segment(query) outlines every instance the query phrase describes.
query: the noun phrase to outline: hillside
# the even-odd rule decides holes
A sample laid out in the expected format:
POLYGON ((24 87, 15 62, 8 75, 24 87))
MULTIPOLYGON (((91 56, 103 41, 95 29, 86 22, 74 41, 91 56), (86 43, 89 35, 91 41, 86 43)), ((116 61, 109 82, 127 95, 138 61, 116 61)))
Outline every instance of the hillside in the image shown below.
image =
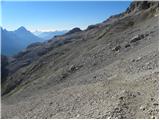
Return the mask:
POLYGON ((75 28, 64 35, 57 36, 47 42, 29 45, 26 50, 21 52, 13 57, 8 59, 4 57, 5 61, 7 59, 7 64, 4 62, 4 71, 6 76, 2 80, 2 118, 85 118, 112 119, 116 118, 121 119, 128 118, 158 118, 159 110, 158 94, 159 88, 158 84, 159 82, 158 60, 159 56, 158 45, 159 34, 158 36, 159 26, 158 20, 159 14, 159 2, 152 2, 143 1, 139 2, 132 2, 126 11, 120 14, 112 16, 103 22, 95 25, 91 25, 85 30, 80 30, 79 28, 75 28))

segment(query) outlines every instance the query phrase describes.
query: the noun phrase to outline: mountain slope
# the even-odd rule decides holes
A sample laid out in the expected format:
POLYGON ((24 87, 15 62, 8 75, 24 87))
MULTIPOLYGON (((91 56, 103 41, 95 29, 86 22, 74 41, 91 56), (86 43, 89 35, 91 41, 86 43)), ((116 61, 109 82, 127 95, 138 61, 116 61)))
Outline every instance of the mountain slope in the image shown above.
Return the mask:
POLYGON ((8 55, 12 55, 20 51, 20 49, 21 51, 23 47, 22 47, 20 42, 21 40, 17 35, 12 32, 8 31, 4 29, 4 31, 1 27, 1 33, 2 47, 2 54, 8 55))
POLYGON ((158 32, 159 28, 158 19, 158 2, 147 2, 133 2, 125 12, 118 15, 112 16, 107 20, 99 24, 90 26, 84 31, 73 29, 64 35, 56 37, 43 44, 39 44, 29 48, 24 52, 19 53, 7 66, 8 76, 2 86, 2 118, 99 118, 103 119, 112 118, 158 118, 158 67, 158 32), (149 7, 141 7, 145 5, 149 7))
POLYGON ((12 56, 10 55, 14 55, 19 52, 27 46, 32 43, 41 41, 43 40, 34 35, 23 27, 18 28, 17 30, 13 31, 8 31, 4 29, 1 28, 2 44, 2 54, 12 56))

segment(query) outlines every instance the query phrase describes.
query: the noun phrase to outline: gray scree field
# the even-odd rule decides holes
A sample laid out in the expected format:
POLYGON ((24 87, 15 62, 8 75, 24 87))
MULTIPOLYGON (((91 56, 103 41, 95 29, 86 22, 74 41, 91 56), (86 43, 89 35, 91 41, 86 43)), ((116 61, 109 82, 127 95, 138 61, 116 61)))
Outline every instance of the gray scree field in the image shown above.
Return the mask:
POLYGON ((158 67, 159 53, 158 49, 159 41, 159 6, 158 1, 151 2, 145 1, 137 2, 133 1, 126 11, 120 14, 112 16, 104 22, 94 25, 88 26, 87 30, 80 30, 79 28, 75 28, 64 35, 57 36, 45 43, 36 43, 29 46, 23 51, 11 58, 8 58, 2 55, 2 66, 5 59, 7 62, 3 67, 2 74, 5 74, 2 79, 2 118, 92 118, 111 119, 116 118, 120 119, 125 118, 159 118, 159 101, 158 97, 159 85, 159 72, 158 67))

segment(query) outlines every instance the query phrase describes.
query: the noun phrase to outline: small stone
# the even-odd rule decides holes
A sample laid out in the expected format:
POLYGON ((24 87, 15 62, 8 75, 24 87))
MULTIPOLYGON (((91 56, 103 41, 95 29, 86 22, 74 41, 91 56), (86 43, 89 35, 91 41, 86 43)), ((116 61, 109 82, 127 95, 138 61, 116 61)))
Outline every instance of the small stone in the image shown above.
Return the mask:
POLYGON ((149 33, 147 33, 146 32, 145 37, 149 36, 149 33))
POLYGON ((135 62, 135 59, 132 59, 131 62, 135 62))
POLYGON ((96 63, 95 61, 92 65, 94 66, 98 64, 96 63))
POLYGON ((74 71, 76 69, 75 65, 71 65, 69 69, 70 71, 74 71))
POLYGON ((92 77, 95 78, 96 78, 96 76, 92 77))
POLYGON ((130 41, 130 43, 133 43, 138 41, 144 38, 145 37, 144 34, 140 34, 142 35, 137 35, 133 37, 130 41))
POLYGON ((137 61, 141 60, 141 57, 139 57, 135 60, 137 61))
POLYGON ((123 100, 125 98, 121 96, 121 97, 118 98, 121 100, 123 100))
POLYGON ((150 66, 148 66, 148 69, 152 69, 152 67, 150 66))
POLYGON ((151 62, 148 62, 144 65, 148 66, 150 63, 151 62))
POLYGON ((126 90, 122 90, 121 93, 123 94, 128 92, 126 90))
POLYGON ((52 105, 53 103, 54 102, 50 102, 49 105, 52 105))
POLYGON ((131 45, 130 44, 126 44, 125 47, 126 48, 130 47, 131 45))
POLYGON ((158 114, 159 110, 159 109, 155 109, 155 110, 158 114))
POLYGON ((106 119, 111 119, 111 116, 110 116, 106 119))
POLYGON ((140 110, 144 110, 143 111, 146 109, 144 108, 146 107, 142 106, 141 105, 140 110))
POLYGON ((119 44, 118 46, 117 46, 113 48, 112 47, 112 51, 119 51, 121 47, 119 44))
POLYGON ((151 119, 156 119, 156 117, 155 116, 151 116, 151 119))
POLYGON ((136 93, 139 95, 141 95, 141 93, 139 92, 136 93))
POLYGON ((77 118, 80 117, 80 114, 77 114, 76 118, 77 116, 77 118))
POLYGON ((52 113, 48 116, 50 116, 50 118, 54 115, 52 113))
POLYGON ((153 103, 154 106, 158 106, 160 104, 157 103, 153 103))

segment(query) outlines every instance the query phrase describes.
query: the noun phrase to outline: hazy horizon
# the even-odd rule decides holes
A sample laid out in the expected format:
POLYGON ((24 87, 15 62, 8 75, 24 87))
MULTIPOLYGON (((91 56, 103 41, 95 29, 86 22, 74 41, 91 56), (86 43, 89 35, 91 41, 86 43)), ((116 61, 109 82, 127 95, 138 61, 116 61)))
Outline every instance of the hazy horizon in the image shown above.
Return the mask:
POLYGON ((17 28, 10 30, 4 27, 0 26, 1 28, 6 30, 9 31, 14 31, 20 28, 20 27, 24 27, 25 28, 31 32, 33 33, 36 32, 52 32, 65 31, 70 31, 68 30, 63 29, 65 30, 35 30, 33 31, 28 29, 24 26, 20 26, 17 28))
POLYGON ((16 1, 2 1, 2 10, 3 8, 2 15, 2 27, 10 31, 11 31, 15 30, 21 26, 23 26, 28 30, 32 32, 39 31, 45 32, 48 31, 56 31, 69 30, 75 27, 78 27, 82 29, 86 29, 89 25, 99 23, 105 20, 112 15, 120 13, 126 10, 129 5, 131 1, 122 1, 124 2, 116 1, 96 1, 92 2, 88 1, 72 1, 68 2, 64 1, 57 2, 59 1, 22 1, 24 2, 16 1))

